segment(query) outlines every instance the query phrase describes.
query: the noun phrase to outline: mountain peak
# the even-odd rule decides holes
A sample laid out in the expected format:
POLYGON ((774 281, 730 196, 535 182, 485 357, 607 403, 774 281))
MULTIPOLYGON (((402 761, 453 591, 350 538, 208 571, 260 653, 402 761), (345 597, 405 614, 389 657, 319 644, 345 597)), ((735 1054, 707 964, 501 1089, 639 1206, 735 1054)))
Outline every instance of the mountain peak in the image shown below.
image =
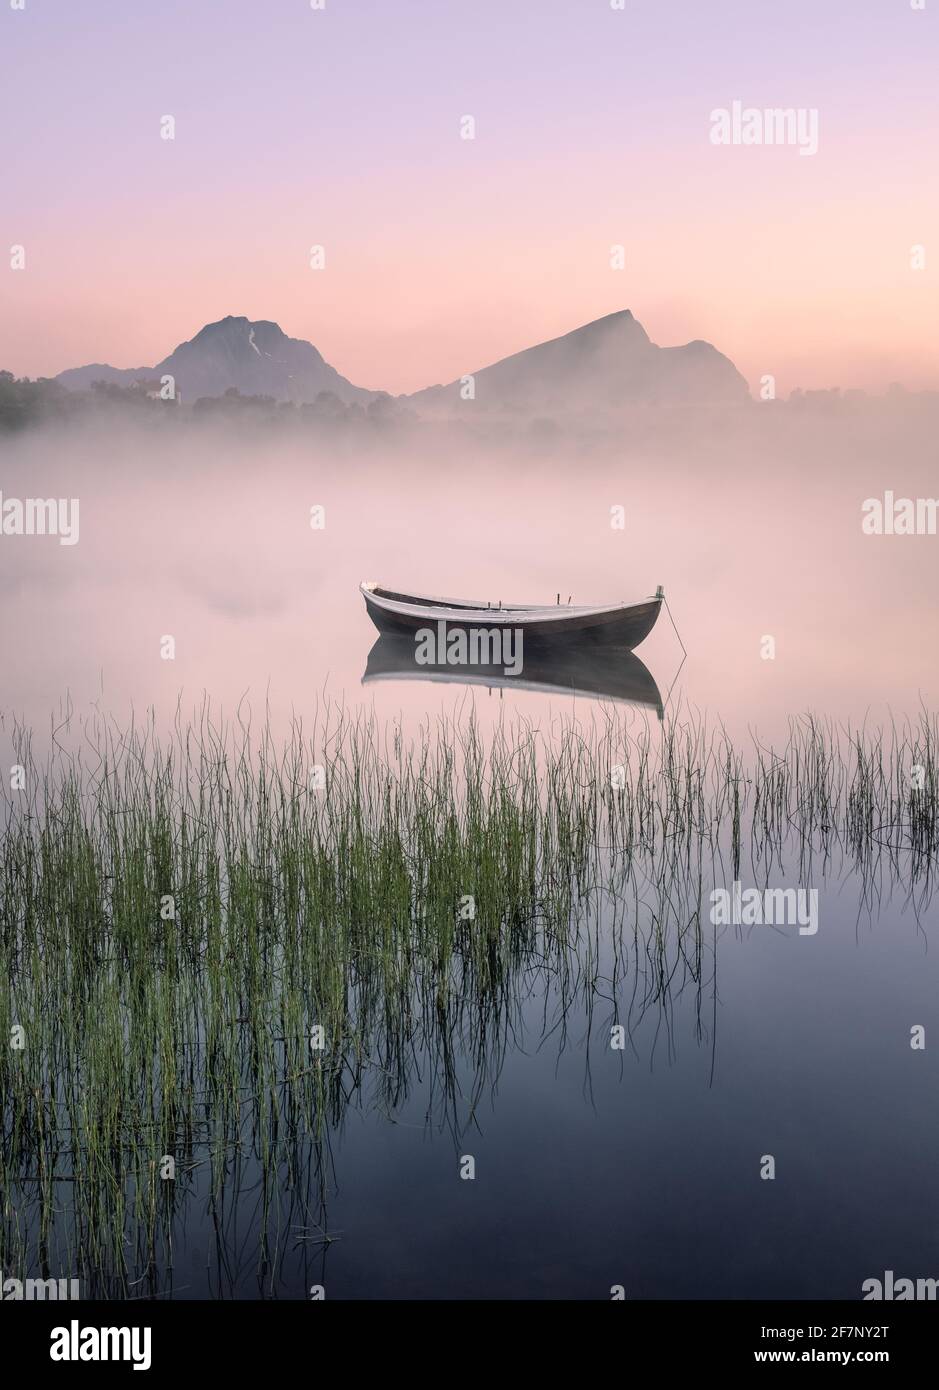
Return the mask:
POLYGON ((220 396, 233 387, 244 395, 268 395, 279 401, 313 402, 322 391, 331 391, 345 403, 371 401, 378 393, 356 387, 329 365, 311 342, 288 337, 276 322, 231 315, 204 326, 192 339, 182 343, 155 368, 158 375, 172 374, 185 399, 220 396))
POLYGON ((60 374, 58 379, 73 389, 87 389, 99 380, 131 385, 143 378, 173 376, 180 397, 189 402, 204 397, 218 397, 233 388, 245 395, 268 395, 279 401, 314 403, 321 392, 330 392, 347 404, 358 402, 365 404, 384 394, 355 386, 328 364, 311 342, 288 337, 275 321, 251 320, 245 315, 229 315, 203 326, 154 367, 120 370, 102 364, 72 369, 60 374))
POLYGON ((412 399, 417 406, 448 411, 491 410, 552 415, 561 412, 582 412, 640 403, 686 404, 717 403, 748 398, 748 386, 731 362, 710 345, 700 341, 677 348, 662 348, 653 343, 630 309, 621 309, 473 372, 474 386, 472 405, 465 401, 461 381, 420 391, 412 399))
POLYGON ((286 339, 287 336, 276 322, 263 320, 253 321, 242 315, 228 315, 223 318, 205 325, 193 336, 192 342, 223 334, 235 336, 239 334, 249 336, 252 330, 264 329, 274 336, 286 339))

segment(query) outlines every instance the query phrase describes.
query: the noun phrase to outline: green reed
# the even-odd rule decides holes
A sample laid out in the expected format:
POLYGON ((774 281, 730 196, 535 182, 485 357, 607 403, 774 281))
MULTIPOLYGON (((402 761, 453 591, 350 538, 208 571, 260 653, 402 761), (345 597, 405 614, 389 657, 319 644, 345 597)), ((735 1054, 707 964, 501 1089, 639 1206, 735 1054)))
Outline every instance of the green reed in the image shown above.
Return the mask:
POLYGON ((49 753, 39 759, 31 732, 15 724, 9 733, 19 774, 6 794, 0 851, 0 1262, 44 1267, 64 1238, 72 1258, 126 1294, 128 1274, 171 1262, 174 1220, 199 1174, 203 1194, 222 1206, 240 1165, 249 1157, 261 1175, 264 1213, 275 1208, 278 1189, 301 1193, 308 1224, 326 1183, 322 1142, 355 1097, 391 1115, 409 1094, 419 1053, 430 1057, 442 1124, 450 1123, 459 1097, 470 1111, 500 1065, 538 976, 560 1001, 545 1028, 564 1031, 570 1002, 580 996, 588 1013, 610 996, 631 1020, 668 1007, 676 989, 702 990, 708 942, 700 907, 708 885, 738 875, 743 856, 764 876, 786 861, 805 878, 836 859, 868 877, 885 870, 917 906, 929 901, 938 842, 936 717, 880 730, 846 728, 810 717, 793 720, 782 745, 736 747, 724 730, 681 716, 659 728, 601 707, 591 721, 504 721, 484 735, 474 718, 423 724, 415 733, 325 704, 308 729, 297 722, 283 741, 245 717, 219 723, 207 707, 160 738, 154 717, 124 729, 99 715, 56 728, 49 753), (176 1182, 160 1177, 164 1159, 176 1162, 176 1182))

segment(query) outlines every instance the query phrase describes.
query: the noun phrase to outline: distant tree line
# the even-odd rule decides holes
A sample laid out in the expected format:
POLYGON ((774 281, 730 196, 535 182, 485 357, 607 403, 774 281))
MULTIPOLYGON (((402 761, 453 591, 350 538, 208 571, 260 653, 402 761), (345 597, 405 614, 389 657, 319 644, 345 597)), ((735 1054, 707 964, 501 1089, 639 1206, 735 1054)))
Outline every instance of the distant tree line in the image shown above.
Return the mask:
POLYGON ((0 371, 0 430, 9 431, 20 429, 33 424, 72 419, 76 411, 71 392, 54 380, 45 378, 34 381, 27 378, 17 379, 9 371, 0 371))
POLYGON ((389 396, 381 396, 363 406, 357 403, 346 404, 334 391, 322 391, 313 403, 280 402, 269 396, 244 396, 233 387, 217 398, 199 398, 189 407, 179 407, 175 401, 160 399, 158 391, 150 389, 153 384, 143 381, 128 385, 99 381, 93 383, 90 391, 73 392, 54 379, 15 378, 9 371, 0 371, 0 432, 10 432, 45 424, 69 424, 113 412, 132 418, 166 418, 167 413, 194 420, 271 422, 344 429, 360 425, 387 428, 417 420, 415 413, 389 396))
MULTIPOLYGON (((171 425, 177 421, 232 423, 330 435, 390 433, 418 423, 420 416, 403 401, 381 394, 366 404, 344 402, 334 391, 323 390, 312 403, 281 402, 268 395, 243 395, 233 387, 219 397, 204 397, 187 404, 160 398, 160 381, 139 380, 129 385, 98 381, 87 391, 72 391, 54 379, 15 378, 9 371, 0 371, 0 435, 40 425, 70 426, 91 419, 119 418, 171 425)), ((848 414, 890 411, 896 407, 935 414, 939 401, 939 393, 927 391, 910 392, 893 383, 883 395, 869 395, 859 390, 793 390, 786 401, 747 402, 745 409, 758 412, 774 411, 848 414)), ((498 427, 525 434, 546 446, 554 439, 565 416, 562 409, 556 419, 516 417, 509 421, 481 413, 477 423, 464 418, 447 426, 459 433, 471 433, 475 425, 485 434, 498 427)), ((683 408, 676 413, 647 406, 636 406, 633 412, 640 420, 653 412, 659 429, 671 418, 682 419, 683 408)))

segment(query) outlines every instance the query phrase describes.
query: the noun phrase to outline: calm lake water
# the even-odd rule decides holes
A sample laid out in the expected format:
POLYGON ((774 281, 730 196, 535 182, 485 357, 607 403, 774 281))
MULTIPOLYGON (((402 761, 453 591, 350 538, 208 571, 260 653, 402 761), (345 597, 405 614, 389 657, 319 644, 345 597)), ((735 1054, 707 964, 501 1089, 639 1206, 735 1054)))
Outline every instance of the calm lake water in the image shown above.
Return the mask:
MULTIPOLYGON (((610 1050, 610 1006, 598 1000, 589 1026, 581 1000, 567 1004, 532 978, 492 1073, 482 1081, 456 1044, 457 1100, 448 1108, 432 1058, 414 1055, 407 1097, 391 1112, 376 1101, 353 1105, 330 1138, 321 1226, 338 1238, 327 1250, 296 1241, 305 1218, 284 1185, 266 1260, 259 1260, 259 1197, 250 1165, 237 1204, 229 1194, 226 1254, 205 1214, 206 1184, 197 1184, 177 1236, 173 1285, 180 1297, 304 1297, 319 1283, 331 1298, 607 1298, 618 1283, 630 1298, 860 1298, 862 1282, 888 1269, 926 1277, 937 1268, 935 1152, 939 1139, 933 1054, 910 1050, 910 1027, 934 1024, 937 983, 934 909, 922 931, 898 912, 859 922, 851 883, 823 886, 818 936, 804 939, 787 930, 726 931, 706 948, 706 980, 663 1008, 651 1007, 623 1053, 610 1050), (460 1180, 460 1158, 475 1157, 475 1180, 460 1180), (776 1180, 760 1180, 761 1159, 775 1156, 776 1180)), ((635 981, 627 977, 619 992, 628 1003, 635 981)))
MULTIPOLYGON (((296 443, 222 437, 145 441, 134 435, 72 441, 41 435, 3 446, 3 494, 80 497, 81 543, 71 548, 37 536, 0 541, 3 755, 8 764, 13 716, 35 727, 40 746, 61 710, 110 712, 118 722, 153 706, 164 724, 208 698, 229 717, 239 704, 281 732, 324 700, 372 709, 378 720, 414 729, 423 719, 522 716, 549 730, 555 713, 593 718, 597 704, 559 695, 362 678, 376 637, 356 588, 363 578, 418 591, 508 600, 599 602, 645 597, 663 583, 688 657, 665 614, 638 654, 673 712, 705 714, 746 745, 751 733, 779 743, 790 719, 809 709, 836 722, 884 723, 939 706, 935 633, 936 537, 863 537, 860 504, 886 487, 923 493, 931 454, 917 431, 893 454, 888 425, 822 422, 791 428, 725 427, 709 435, 699 424, 618 444, 492 446, 442 432, 416 450, 382 443, 313 454, 296 443), (310 528, 310 507, 325 507, 325 529, 310 528), (175 638, 175 659, 160 657, 164 637, 175 638), (624 507, 624 529, 610 526, 614 507, 624 507)), ((645 909, 606 903, 590 927, 603 987, 581 989, 531 959, 505 985, 504 1014, 483 1031, 467 1022, 451 1039, 452 1085, 446 1086, 438 1043, 418 1042, 402 1076, 370 1079, 350 1096, 324 1144, 300 1136, 300 1181, 276 1186, 261 1242, 263 1196, 251 1161, 229 1175, 223 1209, 210 1206, 208 1169, 196 1169, 175 1226, 173 1255, 136 1296, 305 1298, 320 1283, 329 1298, 605 1298, 620 1284, 629 1298, 860 1298, 862 1282, 889 1269, 911 1277, 939 1277, 936 1078, 937 911, 927 884, 912 907, 908 863, 881 863, 866 881, 837 853, 811 880, 819 892, 819 929, 702 926, 699 970, 691 972, 672 941, 673 980, 642 1006, 650 966, 616 912, 646 932, 645 909), (610 1027, 627 1025, 626 1051, 610 1048, 610 1027), (911 1027, 926 1026, 926 1050, 910 1048, 911 1027), (775 1157, 775 1180, 760 1179, 762 1156, 775 1157), (475 1158, 475 1179, 460 1179, 462 1156, 475 1158), (325 1249, 311 1221, 336 1238, 325 1249)), ((655 712, 621 704, 620 715, 655 725, 655 712)), ((795 859, 772 883, 798 883, 795 859)))

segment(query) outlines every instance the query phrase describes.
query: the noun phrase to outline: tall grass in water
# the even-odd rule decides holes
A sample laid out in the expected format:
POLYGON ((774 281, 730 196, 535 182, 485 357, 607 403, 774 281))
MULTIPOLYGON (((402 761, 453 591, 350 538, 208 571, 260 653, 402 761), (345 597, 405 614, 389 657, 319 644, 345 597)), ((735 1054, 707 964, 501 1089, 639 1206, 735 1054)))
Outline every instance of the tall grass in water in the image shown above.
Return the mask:
POLYGON ((522 1004, 541 984, 547 1031, 563 1039, 573 1001, 635 1024, 652 1008, 667 1022, 676 992, 704 989, 709 941, 700 906, 709 885, 739 876, 746 855, 754 876, 787 867, 803 882, 838 858, 879 884, 885 873, 917 905, 929 900, 938 841, 936 718, 885 731, 853 730, 809 718, 793 721, 783 746, 736 748, 724 732, 681 717, 657 729, 603 711, 587 724, 506 722, 484 738, 475 722, 427 724, 408 742, 397 727, 325 706, 307 732, 298 724, 281 744, 266 727, 217 724, 208 710, 159 739, 154 719, 122 730, 99 716, 57 730, 51 755, 37 760, 28 730, 13 728, 24 788, 6 793, 0 874, 0 1266, 45 1270, 57 1260, 119 1296, 172 1265, 177 1216, 197 1183, 220 1226, 246 1163, 258 1185, 264 1233, 285 1191, 304 1232, 318 1232, 328 1177, 328 1137, 349 1105, 364 1100, 392 1116, 405 1101, 420 1066, 439 1121, 458 1129, 457 1110, 470 1115, 523 1026, 522 1004), (176 1182, 160 1177, 165 1156, 176 1162, 176 1182))

